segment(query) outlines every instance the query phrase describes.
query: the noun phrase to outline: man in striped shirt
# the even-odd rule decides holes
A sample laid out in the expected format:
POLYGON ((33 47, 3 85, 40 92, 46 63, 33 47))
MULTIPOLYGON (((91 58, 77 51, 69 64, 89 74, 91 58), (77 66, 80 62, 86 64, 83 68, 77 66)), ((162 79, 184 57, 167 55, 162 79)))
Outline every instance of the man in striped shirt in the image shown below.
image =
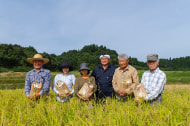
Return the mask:
POLYGON ((164 72, 160 70, 158 66, 159 66, 158 54, 157 56, 157 54, 151 54, 147 56, 147 62, 149 69, 149 70, 143 73, 141 82, 146 90, 147 91, 147 95, 144 100, 147 100, 145 101, 151 104, 157 104, 162 102, 162 95, 160 95, 164 93, 164 86, 166 82, 166 76, 164 72))

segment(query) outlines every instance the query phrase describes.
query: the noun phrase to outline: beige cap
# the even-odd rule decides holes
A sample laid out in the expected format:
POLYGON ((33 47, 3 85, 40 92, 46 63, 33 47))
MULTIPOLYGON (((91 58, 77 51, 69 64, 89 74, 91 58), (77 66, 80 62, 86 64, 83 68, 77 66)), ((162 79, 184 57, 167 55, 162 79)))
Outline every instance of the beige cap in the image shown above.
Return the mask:
POLYGON ((42 63, 45 64, 49 62, 49 59, 45 58, 42 58, 44 57, 40 54, 36 54, 32 57, 34 58, 28 58, 27 61, 32 64, 34 64, 32 63, 36 60, 40 60, 44 62, 42 63))
POLYGON ((149 54, 147 57, 147 61, 154 61, 158 60, 158 55, 156 54, 149 54))

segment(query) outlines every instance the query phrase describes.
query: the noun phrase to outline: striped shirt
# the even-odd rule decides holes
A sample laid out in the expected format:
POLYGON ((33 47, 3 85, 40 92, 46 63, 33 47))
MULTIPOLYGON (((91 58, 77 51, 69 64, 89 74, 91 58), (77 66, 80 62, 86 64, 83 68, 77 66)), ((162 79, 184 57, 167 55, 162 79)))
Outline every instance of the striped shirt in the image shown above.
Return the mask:
POLYGON ((43 87, 39 94, 41 95, 49 93, 51 81, 51 72, 49 70, 41 68, 39 72, 35 72, 37 71, 34 69, 28 72, 26 76, 25 83, 25 92, 26 96, 29 96, 30 94, 31 87, 32 83, 37 81, 38 82, 42 82, 43 87))
POLYGON ((159 94, 163 94, 164 92, 164 86, 166 82, 166 77, 165 73, 158 68, 151 73, 150 70, 147 71, 143 73, 142 77, 141 82, 144 86, 148 94, 145 99, 146 100, 152 100, 158 97, 159 94))

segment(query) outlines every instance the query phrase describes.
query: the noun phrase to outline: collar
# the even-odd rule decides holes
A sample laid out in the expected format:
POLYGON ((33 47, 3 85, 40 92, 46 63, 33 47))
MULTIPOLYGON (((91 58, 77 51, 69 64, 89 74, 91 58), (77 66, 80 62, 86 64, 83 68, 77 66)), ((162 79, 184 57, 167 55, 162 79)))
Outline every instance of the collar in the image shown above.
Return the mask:
POLYGON ((120 66, 119 69, 119 70, 123 72, 130 70, 129 69, 129 65, 127 65, 127 66, 123 71, 120 66))
POLYGON ((70 74, 68 73, 65 75, 62 73, 61 72, 62 76, 68 76, 70 74))
MULTIPOLYGON (((152 73, 155 73, 159 71, 159 67, 157 67, 152 73)), ((151 72, 149 69, 150 74, 151 72)))
MULTIPOLYGON (((105 69, 110 68, 111 68, 111 64, 108 64, 108 67, 105 69)), ((100 66, 98 67, 103 69, 103 66, 102 65, 98 65, 100 66)))
MULTIPOLYGON (((39 72, 43 72, 44 70, 44 68, 41 68, 39 72)), ((35 68, 34 70, 33 68, 33 72, 36 72, 35 68)))

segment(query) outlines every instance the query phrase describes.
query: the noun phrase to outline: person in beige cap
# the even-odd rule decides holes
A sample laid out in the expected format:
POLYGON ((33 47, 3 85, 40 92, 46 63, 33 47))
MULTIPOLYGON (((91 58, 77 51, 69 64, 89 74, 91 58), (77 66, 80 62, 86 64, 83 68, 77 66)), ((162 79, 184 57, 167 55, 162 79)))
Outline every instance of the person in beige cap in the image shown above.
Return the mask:
POLYGON ((34 68, 34 69, 28 72, 25 79, 25 92, 26 96, 30 99, 30 98, 34 98, 36 99, 40 98, 41 95, 45 95, 49 93, 51 81, 51 72, 48 70, 43 68, 43 65, 49 62, 49 59, 45 58, 43 58, 41 54, 36 54, 32 57, 34 58, 28 58, 27 61, 32 64, 33 64, 34 68), (31 86, 34 86, 39 84, 43 85, 42 86, 41 90, 38 92, 33 96, 31 96, 31 86))
POLYGON ((120 101, 126 101, 131 97, 133 96, 133 87, 139 84, 139 79, 137 70, 132 66, 127 63, 129 63, 129 59, 127 55, 126 54, 122 54, 118 56, 119 64, 120 67, 116 69, 114 75, 113 74, 113 79, 112 81, 113 87, 116 93, 116 99, 120 101))
POLYGON ((144 100, 149 103, 152 104, 158 104, 162 102, 162 95, 160 95, 164 93, 164 86, 166 82, 166 76, 164 72, 159 69, 159 64, 158 55, 156 54, 149 54, 147 57, 147 62, 149 69, 149 70, 143 73, 141 81, 141 85, 142 83, 147 92, 147 95, 144 100))

